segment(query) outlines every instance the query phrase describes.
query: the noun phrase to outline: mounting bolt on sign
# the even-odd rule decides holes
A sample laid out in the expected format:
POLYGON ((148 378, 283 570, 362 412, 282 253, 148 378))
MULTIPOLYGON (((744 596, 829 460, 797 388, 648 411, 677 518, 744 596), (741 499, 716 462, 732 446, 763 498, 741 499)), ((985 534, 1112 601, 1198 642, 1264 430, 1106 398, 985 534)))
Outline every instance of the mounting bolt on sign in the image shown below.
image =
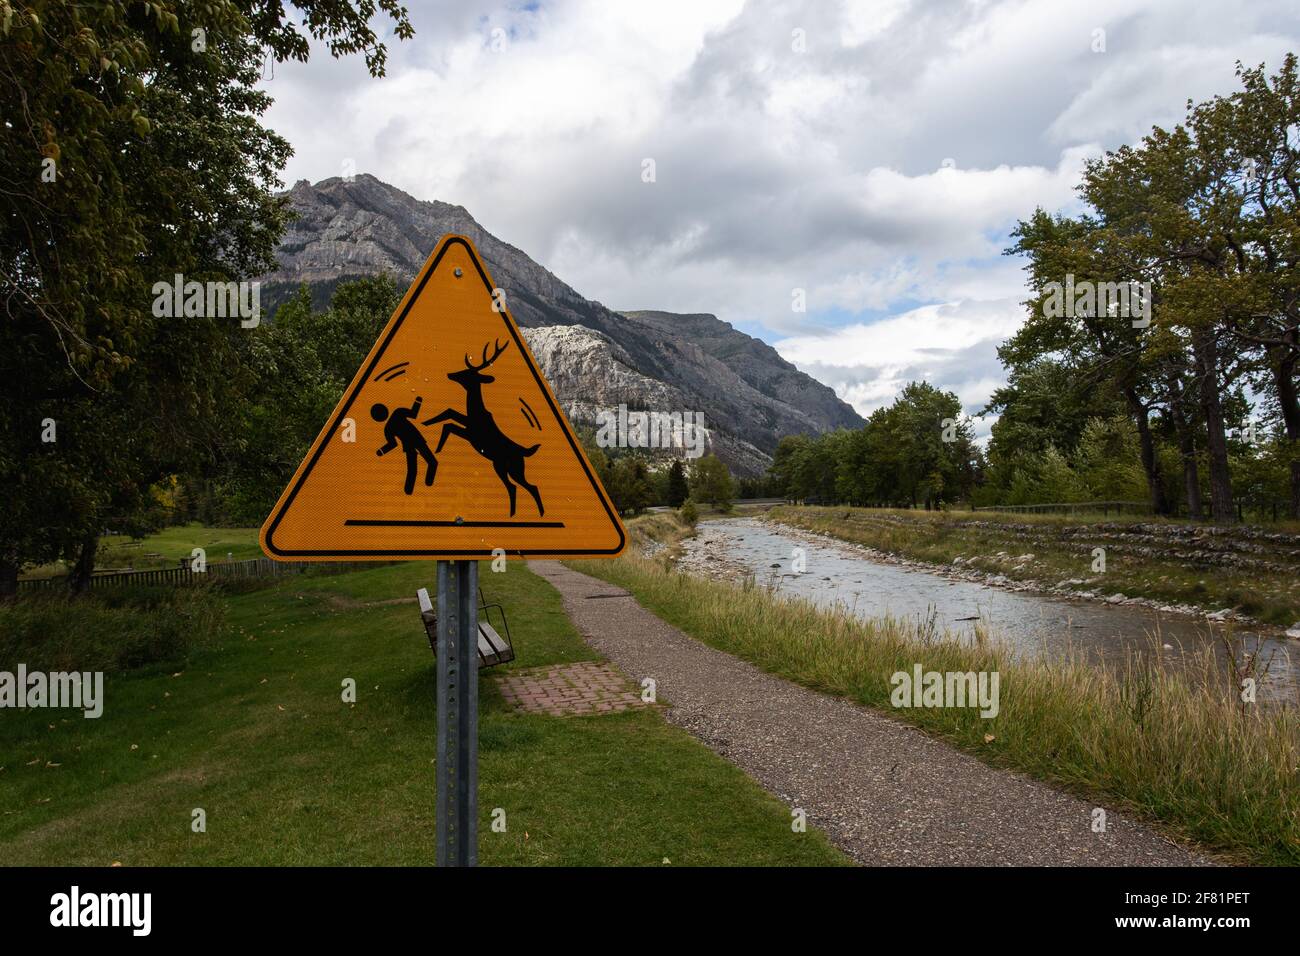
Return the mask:
POLYGON ((615 557, 626 547, 626 531, 511 315, 492 292, 496 287, 468 237, 444 236, 391 317, 261 529, 260 543, 267 556, 282 561, 437 560, 438 623, 437 864, 474 866, 477 856, 477 561, 504 551, 507 557, 615 557), (343 421, 356 421, 356 441, 341 440, 343 421))

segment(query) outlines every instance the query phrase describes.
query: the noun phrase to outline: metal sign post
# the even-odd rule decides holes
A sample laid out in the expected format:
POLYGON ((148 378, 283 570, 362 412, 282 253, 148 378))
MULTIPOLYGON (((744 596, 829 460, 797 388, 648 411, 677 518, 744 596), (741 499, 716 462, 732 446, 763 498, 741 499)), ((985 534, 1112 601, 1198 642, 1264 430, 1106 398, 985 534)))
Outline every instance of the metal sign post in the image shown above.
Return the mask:
POLYGON ((475 866, 477 862, 477 784, 478 682, 477 561, 438 561, 437 570, 437 669, 436 860, 437 866, 475 866))

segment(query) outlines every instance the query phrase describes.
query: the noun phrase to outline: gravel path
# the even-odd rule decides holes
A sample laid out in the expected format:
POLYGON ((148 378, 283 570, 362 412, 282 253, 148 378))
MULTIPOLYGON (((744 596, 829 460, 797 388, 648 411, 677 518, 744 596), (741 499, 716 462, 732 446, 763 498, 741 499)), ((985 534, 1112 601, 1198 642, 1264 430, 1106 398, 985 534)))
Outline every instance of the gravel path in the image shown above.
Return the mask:
POLYGON ((858 863, 876 865, 1208 865, 1211 859, 1180 847, 1148 828, 1107 810, 1106 833, 1091 831, 1093 805, 1023 776, 989 766, 888 717, 767 674, 733 656, 695 641, 645 609, 626 591, 553 562, 530 562, 530 567, 560 591, 566 610, 584 638, 636 680, 651 676, 671 722, 684 727, 792 807, 804 808, 809 820, 858 863))

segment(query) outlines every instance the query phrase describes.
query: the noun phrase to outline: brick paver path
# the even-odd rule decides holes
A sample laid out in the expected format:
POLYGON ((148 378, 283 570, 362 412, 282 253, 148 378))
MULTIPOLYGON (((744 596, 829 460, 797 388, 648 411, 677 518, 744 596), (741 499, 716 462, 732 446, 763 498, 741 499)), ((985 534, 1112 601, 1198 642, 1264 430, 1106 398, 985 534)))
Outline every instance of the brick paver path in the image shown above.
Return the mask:
POLYGON ((614 712, 644 705, 640 695, 634 691, 626 676, 609 663, 581 662, 567 665, 553 665, 506 673, 499 678, 499 685, 506 701, 524 711, 558 716, 614 712))

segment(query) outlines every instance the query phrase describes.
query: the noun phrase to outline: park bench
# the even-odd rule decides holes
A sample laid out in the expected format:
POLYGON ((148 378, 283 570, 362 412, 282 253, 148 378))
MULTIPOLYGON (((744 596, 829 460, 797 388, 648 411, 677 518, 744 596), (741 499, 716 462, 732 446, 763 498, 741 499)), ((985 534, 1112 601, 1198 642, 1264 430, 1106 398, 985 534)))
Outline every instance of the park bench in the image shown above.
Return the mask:
MULTIPOLYGON (((503 606, 497 603, 487 604, 480 587, 479 591, 478 652, 480 669, 500 665, 514 660, 515 655, 503 606), (493 609, 497 612, 501 630, 497 630, 492 621, 493 609)), ((426 588, 420 588, 417 593, 422 620, 430 647, 436 659, 437 653, 437 611, 426 588)))

